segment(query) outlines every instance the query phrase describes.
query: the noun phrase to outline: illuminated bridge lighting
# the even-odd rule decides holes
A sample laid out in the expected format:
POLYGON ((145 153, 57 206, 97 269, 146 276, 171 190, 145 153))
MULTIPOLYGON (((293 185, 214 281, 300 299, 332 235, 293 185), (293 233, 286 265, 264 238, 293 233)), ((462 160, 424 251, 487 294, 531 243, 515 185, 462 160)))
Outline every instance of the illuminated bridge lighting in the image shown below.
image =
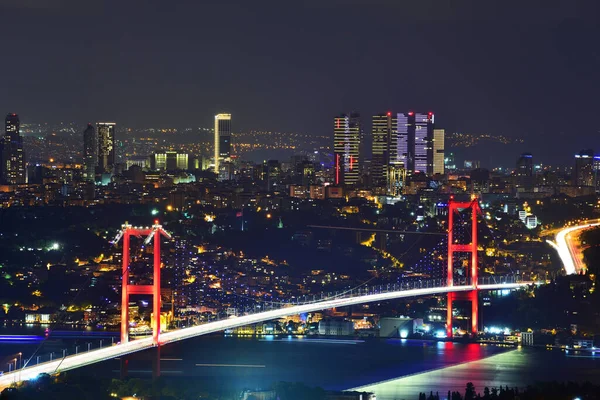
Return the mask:
MULTIPOLYGON (((345 306, 403 298, 436 295, 445 293, 468 292, 474 290, 474 285, 444 286, 433 287, 430 282, 424 281, 419 284, 422 288, 399 290, 359 295, 352 297, 326 299, 321 301, 298 305, 287 305, 281 308, 208 323, 178 330, 166 332, 160 336, 160 344, 166 344, 242 326, 280 318, 290 315, 305 313, 345 306)), ((154 347, 153 338, 149 337, 100 349, 82 353, 24 368, 0 376, 0 390, 9 386, 15 382, 34 379, 40 374, 52 374, 58 371, 66 371, 134 353, 154 347)), ((533 282, 518 282, 514 283, 494 283, 477 285, 478 290, 505 290, 516 289, 533 284, 533 282)))

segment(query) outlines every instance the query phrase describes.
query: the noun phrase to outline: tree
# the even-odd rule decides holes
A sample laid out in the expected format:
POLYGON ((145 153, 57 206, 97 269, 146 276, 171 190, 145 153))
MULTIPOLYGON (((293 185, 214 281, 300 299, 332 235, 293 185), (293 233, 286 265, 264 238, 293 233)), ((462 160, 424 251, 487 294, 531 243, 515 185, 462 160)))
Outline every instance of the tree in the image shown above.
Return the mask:
POLYGON ((476 396, 475 388, 472 382, 468 382, 466 386, 465 396, 465 400, 474 400, 476 396))
POLYGON ((494 388, 491 389, 491 399, 496 400, 494 399, 498 399, 498 389, 494 387, 494 388))

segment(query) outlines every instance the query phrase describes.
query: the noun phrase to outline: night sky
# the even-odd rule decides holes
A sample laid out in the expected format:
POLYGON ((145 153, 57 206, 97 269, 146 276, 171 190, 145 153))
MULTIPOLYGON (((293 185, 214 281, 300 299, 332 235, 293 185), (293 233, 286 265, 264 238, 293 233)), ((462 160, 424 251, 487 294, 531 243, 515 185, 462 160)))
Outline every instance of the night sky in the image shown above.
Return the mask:
POLYGON ((600 151, 598 117, 600 106, 600 6, 595 1, 411 1, 399 0, 241 1, 65 0, 0 0, 0 76, 0 112, 18 112, 24 122, 114 120, 120 124, 138 127, 210 126, 215 112, 233 112, 236 130, 261 129, 331 135, 332 117, 340 112, 356 110, 368 118, 375 112, 412 110, 435 111, 437 125, 451 131, 500 134, 527 139, 524 148, 545 161, 569 160, 573 153, 586 146, 600 151))

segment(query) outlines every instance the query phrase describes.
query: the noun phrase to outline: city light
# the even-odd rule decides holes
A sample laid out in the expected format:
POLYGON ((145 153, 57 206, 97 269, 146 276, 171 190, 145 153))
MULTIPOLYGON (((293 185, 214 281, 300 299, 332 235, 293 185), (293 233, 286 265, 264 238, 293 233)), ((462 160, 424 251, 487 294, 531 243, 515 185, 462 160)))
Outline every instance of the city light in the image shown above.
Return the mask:
POLYGON ((0 369, 0 394, 57 393, 75 385, 80 395, 132 400, 161 396, 251 399, 344 398, 355 400, 446 399, 562 397, 573 400, 590 399, 600 390, 600 376, 589 372, 600 357, 598 306, 600 267, 600 148, 593 108, 600 76, 589 72, 599 59, 593 50, 600 27, 590 7, 545 8, 522 3, 499 16, 503 23, 488 23, 495 9, 460 7, 447 18, 423 18, 430 10, 348 2, 306 10, 300 2, 281 2, 283 7, 242 2, 164 8, 126 0, 109 11, 111 23, 101 11, 79 18, 67 0, 51 7, 11 6, 3 20, 10 33, 28 33, 5 44, 4 123, 0 136, 0 338, 3 364, 0 369), (81 40, 63 40, 65 25, 87 42, 103 46, 81 46, 81 40), (474 61, 487 60, 482 91, 480 73, 472 74, 474 61), (115 52, 132 49, 125 62, 114 61, 115 52), (478 22, 475 31, 465 32, 464 20, 478 22), (547 82, 529 73, 540 67, 547 82), (418 19, 419 29, 402 28, 418 19))
POLYGON ((501 334, 505 335, 509 335, 510 333, 510 329, 506 327, 504 328, 497 327, 493 326, 489 327, 484 327, 484 332, 487 333, 498 335, 501 334))

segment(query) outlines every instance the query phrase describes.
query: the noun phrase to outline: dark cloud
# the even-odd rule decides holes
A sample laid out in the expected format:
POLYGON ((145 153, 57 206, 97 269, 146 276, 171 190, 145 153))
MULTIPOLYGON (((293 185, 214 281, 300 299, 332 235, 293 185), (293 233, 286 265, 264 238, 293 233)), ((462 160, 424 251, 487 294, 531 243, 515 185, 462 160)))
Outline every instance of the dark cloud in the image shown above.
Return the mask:
POLYGON ((101 11, 104 9, 105 2, 101 0, 86 0, 82 1, 74 0, 0 0, 0 10, 4 10, 8 11, 13 10, 24 10, 38 12, 65 13, 71 15, 79 13, 89 13, 101 11))

